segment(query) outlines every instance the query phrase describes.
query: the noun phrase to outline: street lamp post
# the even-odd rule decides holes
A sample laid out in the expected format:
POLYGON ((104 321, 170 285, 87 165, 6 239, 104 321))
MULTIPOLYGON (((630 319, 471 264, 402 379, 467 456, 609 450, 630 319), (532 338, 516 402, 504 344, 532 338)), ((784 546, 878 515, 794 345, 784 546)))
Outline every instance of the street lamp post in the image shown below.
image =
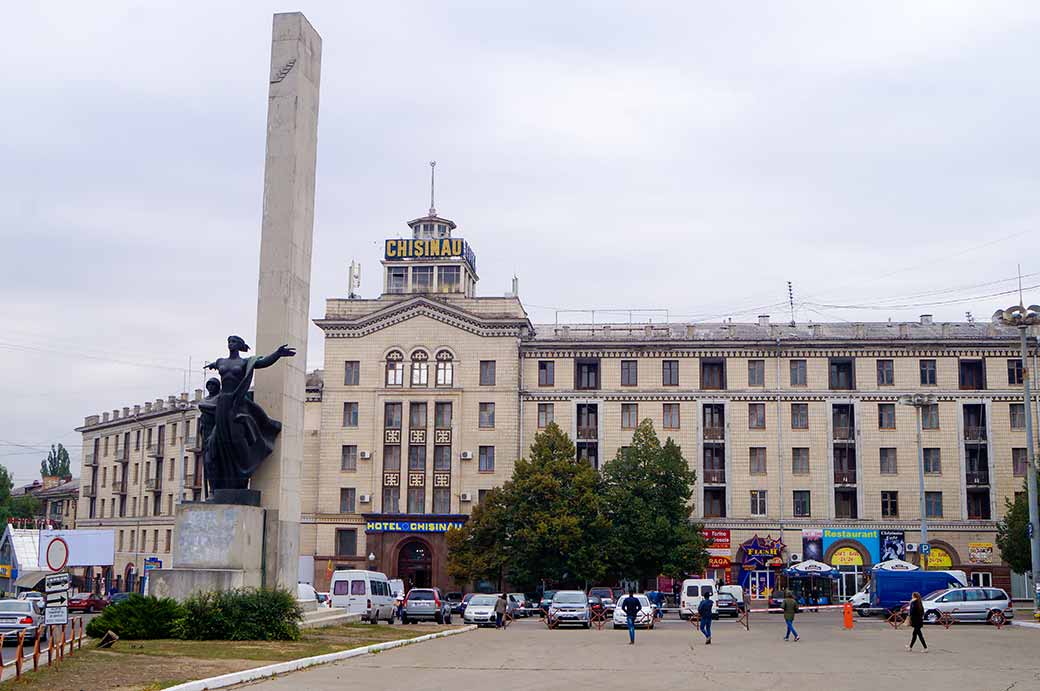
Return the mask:
POLYGON ((1027 308, 1020 304, 995 312, 994 319, 1019 329, 1021 342, 1021 352, 1025 418, 1027 442, 1027 498, 1029 506, 1029 525, 1028 534, 1030 542, 1032 580, 1034 589, 1034 618, 1040 619, 1040 590, 1037 586, 1040 581, 1040 517, 1038 507, 1037 482, 1037 471, 1034 444, 1028 349, 1028 330, 1032 327, 1040 325, 1040 306, 1031 305, 1027 308))
MULTIPOLYGON (((937 401, 936 396, 929 394, 900 395, 899 403, 914 407, 916 418, 916 431, 919 483, 920 505, 920 545, 928 545, 928 536, 926 498, 924 480, 924 466, 921 411, 923 407, 934 405, 937 401)), ((922 569, 927 569, 928 547, 923 552, 918 547, 922 569)))

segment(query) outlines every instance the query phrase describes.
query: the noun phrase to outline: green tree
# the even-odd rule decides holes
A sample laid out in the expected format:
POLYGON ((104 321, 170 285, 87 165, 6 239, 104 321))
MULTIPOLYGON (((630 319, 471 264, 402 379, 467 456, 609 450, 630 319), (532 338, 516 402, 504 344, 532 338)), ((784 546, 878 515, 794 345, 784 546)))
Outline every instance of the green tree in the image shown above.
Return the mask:
POLYGON ((1031 554, 1028 534, 1029 512, 1027 492, 1017 493, 1013 500, 1009 498, 1005 499, 1006 510, 1003 519, 997 523, 997 536, 996 540, 1002 558, 1014 571, 1019 573, 1028 572, 1031 568, 1031 554))
POLYGON ((604 466, 603 473, 606 514, 611 528, 607 552, 611 560, 610 570, 617 578, 632 578, 644 581, 662 574, 676 576, 703 570, 707 562, 706 544, 700 525, 691 522, 693 488, 696 477, 671 437, 662 446, 650 420, 645 420, 635 429, 631 446, 619 450, 615 458, 604 466))
POLYGON ((6 525, 9 518, 34 518, 40 510, 40 501, 31 495, 12 496, 13 481, 6 467, 0 465, 0 526, 6 525))
POLYGON ((446 534, 449 558, 447 563, 449 575, 459 584, 485 579, 492 580, 500 583, 508 557, 505 548, 503 537, 508 529, 508 511, 504 499, 504 494, 499 487, 487 493, 483 501, 475 507, 464 528, 450 531, 446 534))
POLYGON ((41 462, 41 477, 54 476, 64 478, 71 477, 71 469, 70 458, 67 450, 59 443, 56 448, 53 444, 46 459, 41 462))

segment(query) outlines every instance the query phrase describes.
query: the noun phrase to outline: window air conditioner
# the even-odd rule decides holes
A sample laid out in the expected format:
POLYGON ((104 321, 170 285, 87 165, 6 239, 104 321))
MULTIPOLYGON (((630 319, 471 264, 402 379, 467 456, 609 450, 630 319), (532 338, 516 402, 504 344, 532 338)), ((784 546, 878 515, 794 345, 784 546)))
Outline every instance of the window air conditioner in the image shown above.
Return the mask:
POLYGON ((370 503, 371 501, 371 495, 367 494, 362 494, 359 499, 360 503, 370 503))
POLYGON ((471 460, 473 459, 473 455, 471 451, 462 451, 461 454, 461 460, 471 460))
POLYGON ((792 553, 789 558, 789 563, 798 563, 802 560, 800 555, 796 553, 792 553))
POLYGON ((359 457, 363 460, 367 460, 371 459, 371 452, 367 451, 360 451, 359 453, 359 457))
POLYGON ((472 496, 469 492, 464 492, 460 494, 460 501, 465 502, 473 501, 472 500, 472 496))

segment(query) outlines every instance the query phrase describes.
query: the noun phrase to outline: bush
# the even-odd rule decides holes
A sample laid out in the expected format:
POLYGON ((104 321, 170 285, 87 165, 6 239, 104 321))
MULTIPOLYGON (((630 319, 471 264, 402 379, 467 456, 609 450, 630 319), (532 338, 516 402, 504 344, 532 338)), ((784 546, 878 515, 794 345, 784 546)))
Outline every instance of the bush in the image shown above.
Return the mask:
POLYGON ((122 639, 146 639, 169 638, 173 635, 175 622, 184 615, 184 610, 175 600, 168 598, 145 597, 138 594, 131 594, 127 600, 106 607, 101 614, 90 621, 86 628, 87 635, 100 639, 108 630, 112 630, 122 639))
POLYGON ((286 590, 275 590, 244 588, 230 591, 202 593, 189 598, 183 605, 183 613, 176 623, 174 634, 179 638, 190 640, 298 640, 300 636, 299 623, 302 617, 302 611, 296 600, 295 595, 286 590))

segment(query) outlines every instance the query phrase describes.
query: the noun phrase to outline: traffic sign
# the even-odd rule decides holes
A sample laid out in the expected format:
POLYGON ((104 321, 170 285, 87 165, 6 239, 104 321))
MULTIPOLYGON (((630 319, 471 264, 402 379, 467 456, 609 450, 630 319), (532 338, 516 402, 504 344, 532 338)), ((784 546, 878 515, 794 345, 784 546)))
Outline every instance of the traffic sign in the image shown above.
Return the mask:
POLYGON ((48 593, 63 591, 68 591, 70 584, 70 578, 67 572, 53 574, 47 575, 45 581, 45 591, 48 593))
POLYGON ((54 607, 48 606, 45 611, 45 625, 66 625, 68 622, 68 606, 62 606, 54 607))
POLYGON ((65 568, 69 558, 69 549, 68 545, 64 539, 60 537, 56 537, 51 539, 46 548, 46 564, 51 571, 60 571, 65 568))
POLYGON ((46 594, 46 607, 59 606, 67 606, 68 600, 68 590, 64 591, 46 594))
POLYGON ((927 555, 931 552, 930 543, 921 543, 919 546, 919 552, 922 554, 927 555))
POLYGON ((68 593, 70 585, 70 578, 68 572, 61 572, 47 575, 45 579, 45 624, 50 625, 64 625, 68 623, 68 593))

